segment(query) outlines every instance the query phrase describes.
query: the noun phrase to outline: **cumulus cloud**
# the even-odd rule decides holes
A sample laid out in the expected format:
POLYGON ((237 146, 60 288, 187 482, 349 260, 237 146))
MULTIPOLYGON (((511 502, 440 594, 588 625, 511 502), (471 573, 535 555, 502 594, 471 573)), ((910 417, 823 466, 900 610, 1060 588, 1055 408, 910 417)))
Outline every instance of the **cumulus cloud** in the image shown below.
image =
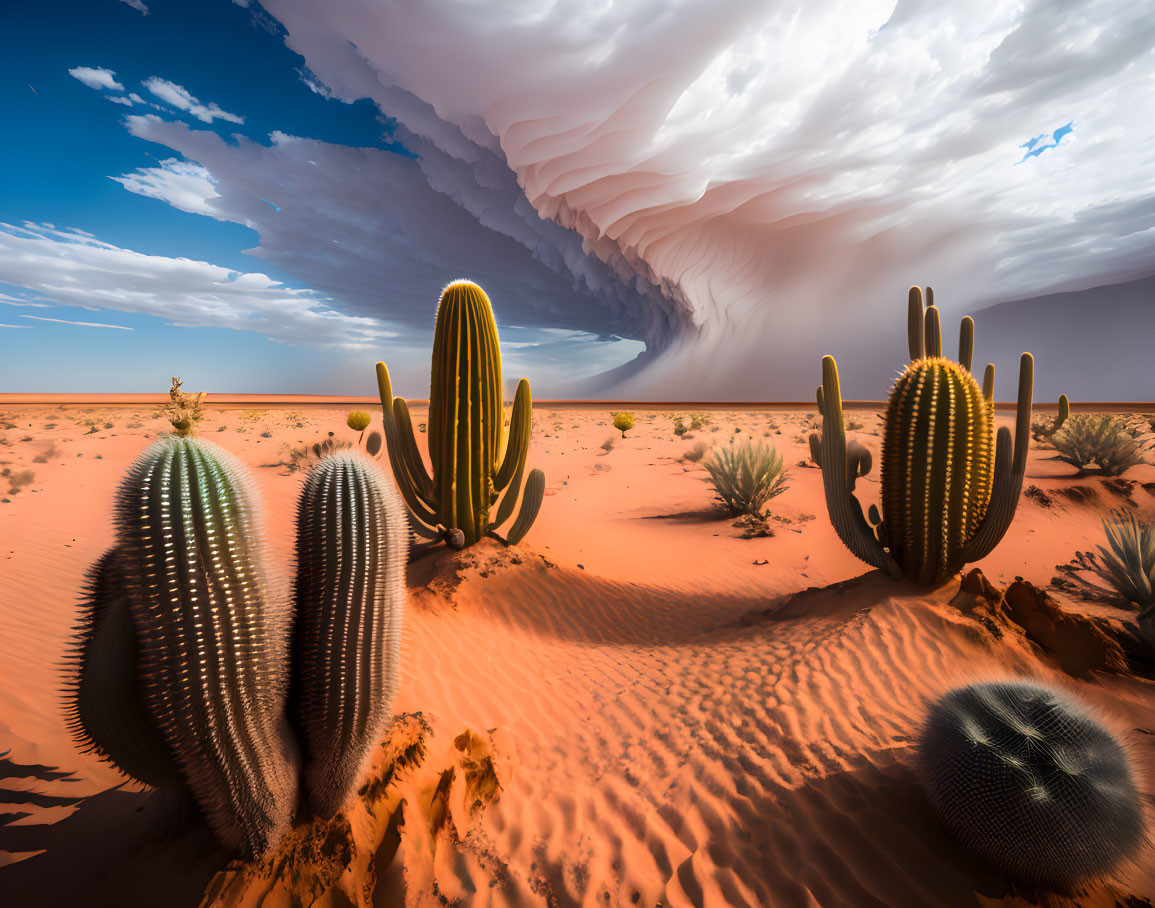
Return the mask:
POLYGON ((120 0, 125 4, 147 16, 149 13, 149 7, 141 0, 120 0))
POLYGON ((217 119, 237 124, 244 124, 244 117, 224 111, 215 103, 203 104, 182 86, 158 77, 151 77, 143 83, 144 87, 157 98, 174 108, 186 112, 205 123, 211 123, 217 119))
POLYGON ((94 68, 81 66, 68 69, 69 74, 87 86, 96 90, 105 89, 120 91, 124 91, 124 85, 115 79, 115 72, 110 70, 99 67, 94 68))
POLYGON ((53 304, 152 315, 178 326, 225 328, 256 332, 274 341, 351 349, 377 349, 382 339, 396 335, 381 319, 344 315, 331 307, 330 301, 316 291, 291 288, 258 272, 239 272, 201 261, 144 254, 103 242, 79 232, 53 229, 46 225, 26 223, 22 227, 0 222, 0 282, 33 292, 38 300, 53 304))
MULTIPOLYGON (((1155 119, 1136 115, 1150 105, 1155 17, 1145 5, 1116 0, 1001 0, 979 7, 914 0, 825 0, 801 6, 765 0, 684 0, 663 4, 518 3, 470 7, 438 0, 398 9, 363 0, 265 0, 312 75, 339 99, 371 98, 392 118, 429 186, 468 212, 483 226, 533 250, 535 257, 596 287, 602 277, 632 291, 617 295, 611 331, 646 341, 652 364, 624 389, 645 395, 753 398, 809 396, 816 379, 815 353, 830 351, 869 367, 870 383, 854 391, 880 394, 902 349, 903 295, 910 284, 934 283, 947 315, 1046 292, 1077 290, 1151 274, 1155 244, 1155 119), (1046 152, 1022 160, 1024 142, 1070 127, 1046 152), (550 232, 558 226, 581 240, 570 246, 550 232)), ((608 306, 558 314, 585 327, 608 306)))

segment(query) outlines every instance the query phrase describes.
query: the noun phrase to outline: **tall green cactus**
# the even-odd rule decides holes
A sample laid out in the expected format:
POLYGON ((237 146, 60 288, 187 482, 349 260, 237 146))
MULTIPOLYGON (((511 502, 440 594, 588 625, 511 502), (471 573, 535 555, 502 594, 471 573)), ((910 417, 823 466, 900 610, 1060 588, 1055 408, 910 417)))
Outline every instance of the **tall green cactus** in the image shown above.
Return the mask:
POLYGON ((220 447, 196 437, 169 436, 154 443, 133 465, 117 495, 118 539, 124 589, 140 646, 138 676, 145 707, 178 765, 184 779, 221 841, 251 857, 262 856, 291 825, 297 795, 296 755, 283 714, 288 621, 287 604, 270 596, 259 539, 255 498, 244 466, 220 447))
POLYGON ((456 280, 443 289, 438 307, 432 358, 428 442, 432 475, 427 472, 416 444, 406 402, 394 397, 388 370, 382 361, 376 367, 389 457, 398 486, 414 519, 414 531, 429 539, 443 539, 457 548, 471 545, 487 535, 493 535, 510 515, 520 491, 522 500, 520 514, 504 542, 515 544, 530 530, 544 495, 544 474, 534 469, 521 489, 529 441, 532 410, 529 383, 523 377, 516 390, 508 433, 503 433, 502 376, 499 341, 490 302, 484 291, 471 281, 456 280))
POLYGON ((398 685, 405 568, 409 541, 405 506, 394 487, 373 462, 355 451, 327 456, 309 475, 298 500, 296 607, 292 646, 294 668, 289 709, 304 750, 304 782, 311 809, 321 818, 331 819, 360 781, 367 764, 392 719, 391 706, 398 685))
POLYGON ((837 365, 832 356, 823 357, 823 383, 816 396, 823 419, 822 437, 810 436, 812 458, 821 466, 828 510, 837 533, 854 555, 871 565, 927 586, 938 585, 968 563, 984 558, 1003 537, 1014 515, 1026 467, 1033 379, 1033 357, 1025 352, 1021 358, 1014 445, 1008 428, 999 429, 992 459, 994 365, 987 364, 982 389, 970 373, 974 334, 973 320, 962 319, 958 364, 942 356, 939 314, 928 286, 925 309, 921 288, 911 287, 908 300, 908 337, 911 361, 894 386, 888 405, 882 457, 882 515, 872 505, 868 522, 853 491, 856 479, 869 471, 869 456, 857 448, 847 449, 837 365))

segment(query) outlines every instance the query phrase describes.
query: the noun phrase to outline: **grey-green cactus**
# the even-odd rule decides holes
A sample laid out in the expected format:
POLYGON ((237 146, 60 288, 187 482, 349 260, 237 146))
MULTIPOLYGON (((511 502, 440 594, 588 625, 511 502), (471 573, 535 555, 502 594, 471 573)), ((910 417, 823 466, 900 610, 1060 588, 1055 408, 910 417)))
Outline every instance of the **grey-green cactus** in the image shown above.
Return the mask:
POLYGON ((987 682, 954 689, 932 705, 917 748, 923 781, 931 802, 947 826, 962 843, 1016 880, 1066 890, 1104 876, 1137 853, 1145 838, 1143 813, 1130 761, 1122 744, 1083 706, 1062 693, 1026 682, 987 682))
POLYGON ((138 679, 145 707, 220 841, 251 857, 263 855, 290 826, 295 811, 297 786, 296 755, 284 716, 288 603, 272 595, 266 577, 253 489, 243 465, 217 445, 194 437, 169 436, 152 444, 131 468, 117 495, 116 507, 123 586, 139 645, 138 679))
POLYGON ((304 756, 304 783, 311 809, 320 817, 331 818, 362 779, 367 764, 392 719, 391 704, 398 685, 401 627, 409 537, 406 508, 395 488, 373 461, 355 451, 328 455, 308 476, 298 502, 296 608, 292 645, 294 666, 290 713, 300 735, 304 756))
MULTIPOLYGON (((823 421, 821 436, 810 436, 811 456, 822 469, 828 511, 836 531, 852 553, 870 565, 928 586, 940 584, 964 565, 987 556, 1004 536, 1014 515, 1026 468, 1033 380, 1033 358, 1028 352, 1021 356, 1015 441, 1006 427, 1000 429, 992 453, 994 365, 987 365, 982 389, 970 373, 975 328, 969 316, 962 321, 958 364, 943 356, 938 310, 932 305, 924 309, 922 289, 913 286, 908 299, 908 339, 912 361, 896 383, 888 404, 882 459, 882 514, 872 505, 868 521, 854 492, 856 479, 866 474, 871 466, 863 448, 847 447, 837 366, 832 356, 822 358, 823 383, 816 395, 823 421)), ((928 304, 934 298, 927 287, 928 304)))
POLYGON ((147 711, 138 681, 138 645, 126 592, 126 579, 121 555, 115 547, 106 552, 91 570, 68 670, 66 709, 73 737, 85 752, 93 752, 137 781, 156 788, 179 788, 184 785, 176 761, 147 711))

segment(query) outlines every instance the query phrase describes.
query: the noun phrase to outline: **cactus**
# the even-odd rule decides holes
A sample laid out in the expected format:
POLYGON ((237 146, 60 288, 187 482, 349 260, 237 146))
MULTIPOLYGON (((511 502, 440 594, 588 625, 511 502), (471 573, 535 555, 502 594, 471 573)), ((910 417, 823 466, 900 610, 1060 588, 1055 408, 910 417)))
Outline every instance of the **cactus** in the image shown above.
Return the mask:
POLYGON ((372 461, 356 452, 329 455, 309 474, 298 502, 296 612, 292 642, 294 668, 289 709, 304 750, 304 782, 310 805, 319 817, 330 819, 359 782, 392 717, 390 708, 398 683, 402 610, 405 596, 404 574, 409 540, 405 507, 396 490, 372 461))
POLYGON ((387 367, 380 361, 376 365, 387 451, 398 487, 410 511, 415 532, 429 539, 442 539, 456 548, 472 545, 486 535, 502 538, 495 533, 510 515, 520 490, 523 506, 504 543, 515 544, 527 533, 538 511, 544 492, 544 473, 533 469, 521 490, 529 442, 532 407, 529 384, 523 377, 517 386, 508 433, 503 432, 502 375, 498 334, 489 299, 479 285, 458 279, 443 289, 438 307, 432 359, 428 443, 432 472, 427 472, 417 447, 406 401, 394 397, 387 367))
POLYGON ((816 395, 822 418, 822 434, 810 436, 811 454, 822 469, 828 511, 837 533, 854 555, 896 578, 903 576, 926 586, 938 585, 965 565, 985 557, 1003 537, 1014 515, 1026 467, 1033 379, 1033 357, 1028 352, 1021 356, 1015 436, 1001 427, 992 457, 994 365, 987 365, 982 389, 970 373, 974 334, 973 321, 967 316, 962 323, 958 364, 942 356, 939 314, 929 287, 925 310, 921 288, 911 287, 908 303, 908 334, 911 362, 893 387, 887 410, 881 469, 882 514, 872 505, 868 521, 854 492, 856 479, 869 472, 869 454, 860 447, 847 447, 837 366, 832 356, 822 358, 823 383, 816 395))
POLYGON ((952 833, 968 847, 1018 881, 1065 890, 1100 878, 1137 853, 1144 840, 1143 813, 1127 753, 1119 741, 1082 706, 1059 692, 1022 682, 990 682, 969 685, 949 692, 931 707, 917 748, 922 777, 930 801, 952 833))
POLYGON ((138 645, 128 604, 123 559, 116 548, 108 550, 88 573, 87 592, 68 668, 66 710, 74 738, 85 752, 93 752, 134 780, 158 788, 179 788, 183 784, 176 762, 147 711, 138 683, 138 645))
POLYGON ((297 785, 294 751, 283 714, 287 620, 286 605, 270 597, 258 535, 255 498, 244 466, 218 446, 194 437, 167 436, 151 445, 131 468, 117 495, 118 538, 123 584, 139 646, 139 682, 144 705, 220 841, 252 858, 263 855, 289 826, 295 809, 297 785))

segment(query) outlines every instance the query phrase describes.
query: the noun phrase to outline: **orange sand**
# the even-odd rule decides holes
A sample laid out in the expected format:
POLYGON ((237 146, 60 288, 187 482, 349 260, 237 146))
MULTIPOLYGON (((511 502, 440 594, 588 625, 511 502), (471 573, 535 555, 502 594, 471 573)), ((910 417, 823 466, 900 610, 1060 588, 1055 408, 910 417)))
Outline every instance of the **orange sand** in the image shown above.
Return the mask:
MULTIPOLYGON (((820 472, 808 463, 808 411, 714 410, 710 425, 680 439, 672 433, 671 412, 642 412, 625 440, 610 424, 610 409, 538 404, 529 461, 547 473, 547 499, 524 544, 509 550, 489 541, 460 554, 439 548, 411 563, 398 712, 421 713, 432 727, 431 766, 452 752, 452 738, 467 727, 492 742, 501 789, 497 800, 470 822, 458 807, 452 848, 425 849, 407 805, 397 854, 378 852, 375 903, 814 906, 1025 904, 1006 880, 956 845, 931 813, 913 777, 911 748, 927 699, 967 681, 1021 674, 1059 685, 1098 705, 1131 747, 1149 795, 1155 788, 1155 683, 1125 674, 1072 680, 1020 637, 995 638, 949 603, 958 583, 930 593, 870 573, 840 544, 826 516, 820 472), (777 535, 747 540, 712 508, 706 470, 680 457, 697 444, 723 444, 736 430, 777 445, 790 471, 789 489, 770 503, 777 535)), ((60 717, 59 675, 85 570, 110 544, 113 493, 131 459, 169 426, 149 408, 8 404, 0 409, 0 463, 35 477, 0 508, 0 904, 194 905, 226 860, 202 829, 166 846, 147 834, 148 799, 107 766, 77 752, 60 717)), ((1076 486, 1091 490, 1088 503, 1057 496, 1051 508, 1024 498, 1005 541, 978 567, 1000 588, 1019 576, 1045 587, 1059 564, 1103 541, 1098 516, 1123 500, 1096 478, 1082 478, 1033 444, 1026 483, 1050 492, 1076 486)), ((345 410, 313 406, 209 410, 199 434, 230 449, 254 469, 277 570, 288 571, 299 475, 278 466, 283 446, 358 435, 344 426, 345 410)), ((1149 854, 1077 903, 1108 906, 1125 896, 1155 896, 1155 859, 1149 854)), ((877 417, 863 411, 858 439, 878 454, 877 417)), ((1155 486, 1134 485, 1131 498, 1148 517, 1155 515, 1155 486)), ((1066 607, 1120 620, 1125 612, 1055 596, 1066 607)), ((859 485, 864 505, 877 500, 877 468, 859 485)), ((1155 484, 1155 465, 1129 470, 1126 479, 1155 484)))

